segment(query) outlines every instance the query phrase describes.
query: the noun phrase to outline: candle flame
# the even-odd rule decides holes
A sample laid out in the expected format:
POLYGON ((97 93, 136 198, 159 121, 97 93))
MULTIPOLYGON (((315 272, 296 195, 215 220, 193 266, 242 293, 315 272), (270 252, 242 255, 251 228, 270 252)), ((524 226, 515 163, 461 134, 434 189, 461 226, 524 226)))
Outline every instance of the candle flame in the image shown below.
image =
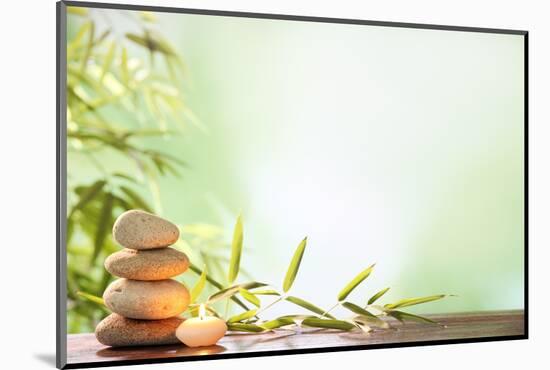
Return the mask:
POLYGON ((204 304, 200 304, 199 311, 199 319, 203 320, 206 316, 206 309, 204 304))

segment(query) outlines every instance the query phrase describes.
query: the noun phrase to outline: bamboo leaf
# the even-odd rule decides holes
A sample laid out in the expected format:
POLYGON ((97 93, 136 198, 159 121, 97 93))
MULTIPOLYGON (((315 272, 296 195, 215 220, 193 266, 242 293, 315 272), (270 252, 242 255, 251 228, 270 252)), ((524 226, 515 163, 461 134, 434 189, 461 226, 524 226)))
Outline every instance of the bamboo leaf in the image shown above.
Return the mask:
POLYGON ((267 295, 280 296, 280 292, 279 294, 277 291, 270 289, 259 289, 261 290, 257 290, 251 291, 252 294, 257 295, 267 295))
POLYGON ((91 22, 86 22, 81 26, 77 32, 76 36, 71 40, 68 46, 68 54, 69 54, 73 51, 79 48, 84 37, 87 34, 91 27, 91 22))
POLYGON ((200 295, 204 288, 205 286, 207 273, 206 275, 206 265, 203 269, 201 274, 197 282, 193 288, 192 289, 190 295, 191 297, 189 302, 194 303, 200 295))
POLYGON ((85 189, 79 196, 79 200, 77 204, 73 207, 70 213, 69 218, 71 217, 74 212, 83 208, 101 192, 103 188, 106 184, 106 181, 102 180, 98 180, 93 184, 85 189))
POLYGON ((364 316, 372 318, 378 319, 378 317, 368 311, 353 303, 349 302, 344 302, 343 304, 342 302, 342 306, 354 313, 364 316))
POLYGON ((374 303, 386 293, 390 288, 388 287, 384 289, 383 289, 375 294, 369 299, 367 304, 370 305, 374 303))
POLYGON ((248 289, 253 289, 259 287, 266 286, 266 284, 258 282, 247 282, 249 283, 238 284, 221 290, 215 293, 209 297, 207 303, 212 303, 218 301, 222 299, 231 297, 238 292, 241 288, 248 289))
POLYGON ((372 331, 371 327, 367 324, 367 323, 356 320, 353 320, 354 323, 361 329, 363 333, 368 333, 372 331))
POLYGON ((91 21, 90 20, 89 35, 88 40, 84 54, 81 62, 80 73, 84 73, 93 47, 95 30, 95 24, 91 21))
POLYGON ((169 44, 161 39, 158 35, 156 36, 150 32, 146 32, 145 36, 141 36, 134 34, 130 33, 126 33, 126 37, 133 42, 148 49, 151 53, 157 51, 163 54, 169 55, 173 57, 178 61, 176 54, 169 44))
POLYGON ((256 296, 247 290, 243 288, 240 288, 239 290, 239 294, 246 300, 257 307, 260 307, 261 302, 260 301, 256 296))
POLYGON ((232 331, 251 332, 257 333, 265 331, 263 327, 254 324, 236 323, 227 323, 228 330, 232 331))
POLYGON ((93 265, 97 257, 101 251, 103 247, 106 238, 111 228, 112 214, 114 198, 112 193, 107 193, 104 200, 99 219, 94 240, 94 250, 91 258, 90 265, 93 265))
POLYGON ((114 59, 116 47, 116 44, 113 40, 110 45, 104 60, 102 68, 101 76, 99 81, 102 82, 105 76, 109 71, 111 67, 111 65, 114 59))
POLYGON ((313 304, 302 299, 294 296, 289 296, 285 298, 288 301, 306 309, 319 315, 323 315, 329 318, 334 319, 335 319, 335 317, 331 315, 324 310, 318 307, 313 304))
MULTIPOLYGON (((223 285, 208 275, 206 277, 207 282, 209 283, 218 289, 222 290, 223 289, 223 285)), ((229 298, 245 310, 249 310, 249 307, 248 307, 237 297, 233 295, 229 298)), ((198 275, 202 275, 202 270, 196 266, 192 264, 190 264, 189 269, 198 275)))
POLYGON ((389 326, 387 323, 375 315, 359 306, 350 302, 343 302, 342 306, 354 313, 363 317, 365 321, 369 324, 374 324, 379 327, 386 328, 389 326))
POLYGON ((374 318, 369 317, 361 315, 359 315, 353 318, 354 323, 355 322, 359 322, 369 326, 375 326, 383 329, 387 329, 391 327, 390 326, 389 323, 379 318, 374 319, 374 318))
POLYGON ((241 321, 246 320, 256 315, 257 309, 251 309, 253 310, 246 311, 240 314, 236 315, 232 317, 227 320, 227 323, 236 323, 241 321))
POLYGON ((407 307, 410 306, 439 300, 447 296, 448 295, 442 294, 438 295, 436 295, 424 297, 414 298, 403 299, 399 301, 392 304, 388 304, 384 305, 384 308, 390 310, 397 308, 407 307))
POLYGON ((81 16, 85 16, 88 15, 88 8, 80 7, 75 7, 71 6, 66 8, 67 9, 67 13, 81 16))
POLYGON ((239 214, 234 228, 232 244, 229 270, 228 277, 229 284, 232 284, 235 280, 238 274, 239 270, 242 251, 243 239, 243 227, 242 218, 239 214))
POLYGON ((307 242, 307 237, 305 237, 300 243, 295 251, 292 259, 285 276, 283 283, 283 290, 285 293, 289 291, 296 277, 305 249, 307 242))
POLYGON ((302 321, 303 326, 322 328, 336 329, 340 330, 344 330, 349 331, 356 327, 353 324, 346 321, 331 319, 308 318, 302 321))
POLYGON ((388 315, 395 318, 399 321, 401 322, 408 321, 413 321, 422 323, 426 323, 439 325, 438 323, 430 319, 421 316, 408 313, 401 311, 393 310, 387 312, 388 315))
POLYGON ((338 301, 342 301, 347 298, 348 295, 362 282, 370 275, 375 265, 374 264, 364 270, 360 273, 342 289, 338 295, 338 301))
POLYGON ((153 23, 157 21, 157 19, 154 13, 147 11, 140 11, 139 14, 140 18, 145 21, 153 23))
POLYGON ((122 48, 121 59, 121 66, 120 64, 121 72, 121 77, 122 81, 125 86, 128 86, 129 80, 128 59, 127 53, 127 49, 124 47, 122 48))
POLYGON ((114 173, 112 176, 127 180, 128 181, 135 183, 137 183, 136 179, 132 177, 122 173, 114 173))
POLYGON ((270 330, 282 327, 284 326, 291 325, 295 324, 295 322, 292 318, 286 317, 281 317, 263 323, 259 325, 261 327, 267 330, 270 330))
POLYGON ((120 189, 120 190, 124 192, 129 199, 131 204, 132 202, 135 207, 133 208, 139 208, 143 210, 151 213, 153 212, 151 208, 150 208, 143 198, 134 191, 128 187, 121 184, 120 189))
POLYGON ((77 294, 77 295, 86 299, 90 301, 100 305, 105 306, 105 304, 103 298, 87 293, 80 291, 79 291, 75 293, 77 294))

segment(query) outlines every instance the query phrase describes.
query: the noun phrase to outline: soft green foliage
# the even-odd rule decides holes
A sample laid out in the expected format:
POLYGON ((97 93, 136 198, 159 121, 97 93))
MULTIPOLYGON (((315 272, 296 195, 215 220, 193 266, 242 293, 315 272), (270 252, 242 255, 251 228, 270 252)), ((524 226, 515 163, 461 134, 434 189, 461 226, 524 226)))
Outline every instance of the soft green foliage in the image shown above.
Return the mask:
MULTIPOLYGON (((103 267, 104 257, 120 249, 113 242, 110 231, 116 217, 128 209, 139 209, 162 214, 159 179, 168 176, 179 176, 186 163, 179 154, 165 153, 147 144, 150 138, 169 139, 177 135, 188 123, 199 124, 185 103, 183 91, 184 62, 169 41, 151 27, 156 21, 154 14, 139 11, 132 15, 139 30, 117 30, 122 37, 114 37, 109 28, 96 21, 92 13, 82 8, 69 7, 69 27, 67 47, 67 127, 69 158, 68 177, 67 241, 68 261, 68 317, 69 333, 93 331, 95 324, 109 312, 100 297, 112 278, 103 267), (71 160, 94 169, 93 174, 84 179, 71 177, 71 160), (115 170, 99 159, 105 154, 125 160, 115 170)), ((240 215, 235 222, 229 260, 211 251, 217 247, 229 246, 223 239, 223 231, 216 226, 198 223, 181 227, 182 238, 175 247, 197 253, 193 262, 206 265, 202 270, 192 263, 189 270, 197 276, 191 292, 191 304, 186 314, 196 315, 204 291, 209 291, 206 308, 211 315, 220 316, 214 306, 232 300, 241 311, 227 319, 230 330, 256 332, 296 325, 344 330, 360 329, 368 333, 369 326, 384 327, 385 322, 379 317, 391 316, 399 320, 432 321, 394 309, 441 299, 443 295, 402 300, 382 307, 382 313, 372 314, 368 308, 386 293, 388 288, 373 295, 364 309, 344 299, 371 274, 374 265, 362 271, 338 294, 338 302, 327 311, 300 297, 288 295, 297 277, 307 244, 307 237, 298 244, 283 280, 281 291, 259 282, 234 283, 247 274, 241 263, 244 235, 243 219, 240 215), (259 316, 272 306, 285 301, 316 315, 287 315, 266 322, 259 316), (357 315, 349 320, 339 320, 329 312, 340 305, 357 315), (274 296, 273 300, 264 305, 258 296, 274 296)))
MULTIPOLYGON (((184 102, 183 89, 183 62, 165 38, 151 29, 155 18, 138 13, 129 16, 135 17, 133 30, 124 37, 119 37, 95 18, 98 14, 85 8, 68 7, 67 69, 67 130, 68 170, 67 248, 68 332, 73 333, 92 331, 99 320, 107 313, 98 307, 90 297, 100 296, 113 278, 102 267, 106 256, 118 250, 111 237, 111 229, 116 216, 129 209, 140 209, 161 214, 159 178, 166 176, 178 176, 186 163, 175 153, 168 154, 147 145, 144 139, 155 137, 167 140, 174 137, 190 122, 197 122, 184 102), (73 171, 81 167, 90 168, 86 176, 74 176, 73 171), (121 166, 103 162, 106 154, 121 166), (76 293, 84 290, 89 296, 76 293)), ((204 245, 210 241, 200 240, 204 245)))

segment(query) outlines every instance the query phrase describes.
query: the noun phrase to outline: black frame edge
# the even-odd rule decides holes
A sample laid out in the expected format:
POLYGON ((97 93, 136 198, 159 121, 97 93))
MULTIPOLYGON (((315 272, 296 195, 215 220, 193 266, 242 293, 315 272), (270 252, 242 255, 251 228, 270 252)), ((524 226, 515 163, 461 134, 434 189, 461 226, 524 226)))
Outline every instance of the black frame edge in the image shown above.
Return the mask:
POLYGON ((524 297, 523 308, 525 312, 523 327, 524 326, 525 339, 529 339, 529 32, 525 32, 523 39, 523 71, 524 75, 523 80, 523 94, 524 98, 523 119, 523 148, 524 156, 523 160, 524 170, 523 178, 524 208, 524 227, 523 270, 524 277, 523 284, 523 291, 524 297))
POLYGON ((66 28, 67 17, 66 4, 61 1, 56 3, 56 56, 57 60, 56 67, 56 134, 56 197, 57 201, 56 218, 56 303, 56 367, 60 369, 67 367, 67 316, 66 301, 67 297, 66 276, 66 262, 67 258, 66 249, 66 133, 66 28))
POLYGON ((128 4, 105 3, 81 1, 69 1, 63 2, 68 6, 95 8, 125 10, 148 11, 172 13, 219 16, 263 19, 297 21, 302 21, 324 23, 330 23, 356 25, 362 25, 409 28, 439 30, 487 33, 508 34, 525 35, 529 31, 523 30, 489 28, 430 24, 389 21, 384 21, 366 20, 346 18, 337 18, 313 16, 306 16, 282 14, 262 13, 234 11, 206 9, 185 8, 128 4))

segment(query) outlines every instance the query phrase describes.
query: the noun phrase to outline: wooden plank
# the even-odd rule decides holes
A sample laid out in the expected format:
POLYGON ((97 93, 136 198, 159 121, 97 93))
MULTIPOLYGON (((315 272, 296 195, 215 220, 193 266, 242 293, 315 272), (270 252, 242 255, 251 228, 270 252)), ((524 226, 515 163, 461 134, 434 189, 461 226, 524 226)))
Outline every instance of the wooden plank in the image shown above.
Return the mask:
POLYGON ((482 338, 511 337, 519 337, 524 335, 524 311, 509 311, 429 315, 428 316, 444 326, 411 323, 401 324, 392 319, 391 323, 396 329, 374 331, 368 334, 357 332, 340 332, 329 330, 303 329, 299 332, 284 330, 260 334, 238 333, 230 333, 220 340, 219 344, 213 347, 191 348, 180 345, 121 348, 111 348, 98 343, 93 334, 77 334, 69 335, 67 348, 68 358, 68 367, 108 365, 118 361, 126 363, 160 360, 174 361, 179 360, 190 360, 237 356, 272 353, 294 353, 298 350, 328 349, 341 351, 347 347, 357 349, 357 346, 374 347, 401 343, 424 342, 482 338))

